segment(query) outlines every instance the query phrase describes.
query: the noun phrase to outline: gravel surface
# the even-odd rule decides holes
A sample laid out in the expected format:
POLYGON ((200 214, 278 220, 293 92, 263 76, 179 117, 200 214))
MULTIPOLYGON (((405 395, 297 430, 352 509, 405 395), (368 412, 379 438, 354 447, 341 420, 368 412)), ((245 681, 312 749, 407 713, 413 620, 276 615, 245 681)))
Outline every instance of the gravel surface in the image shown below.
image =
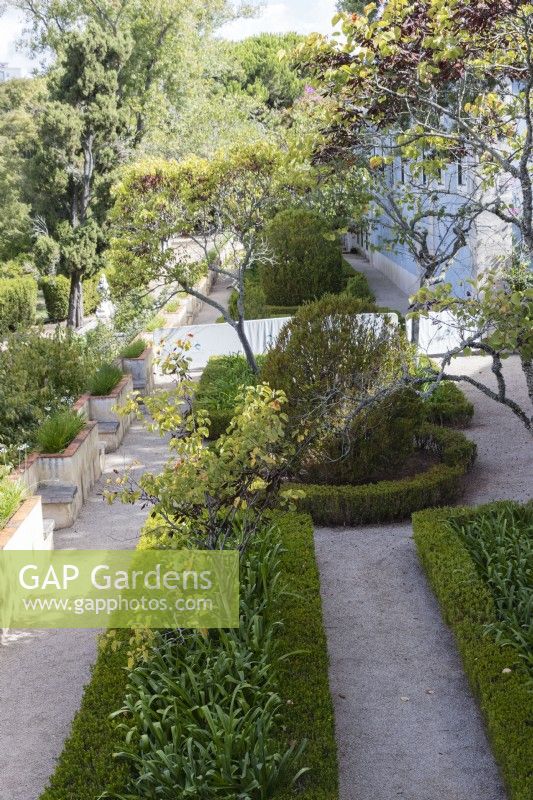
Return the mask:
MULTIPOLYGON (((335 709, 340 769, 341 800, 502 800, 506 797, 477 706, 469 689, 451 633, 442 621, 439 609, 418 562, 409 523, 350 529, 318 529, 315 537, 330 658, 330 683, 335 709)), ((476 504, 499 499, 527 500, 533 496, 533 445, 519 421, 506 409, 468 386, 466 392, 476 405, 473 424, 466 434, 478 443, 480 459, 466 482, 465 503, 476 504)), ((492 379, 486 358, 456 358, 452 368, 456 373, 492 379)), ((508 359, 505 370, 513 396, 526 402, 526 394, 517 359, 508 359)))
POLYGON ((400 289, 386 276, 373 267, 365 257, 357 254, 343 254, 343 256, 353 268, 353 269, 366 275, 370 287, 376 298, 377 305, 396 310, 404 314, 407 312, 409 305, 409 300, 407 295, 400 289))

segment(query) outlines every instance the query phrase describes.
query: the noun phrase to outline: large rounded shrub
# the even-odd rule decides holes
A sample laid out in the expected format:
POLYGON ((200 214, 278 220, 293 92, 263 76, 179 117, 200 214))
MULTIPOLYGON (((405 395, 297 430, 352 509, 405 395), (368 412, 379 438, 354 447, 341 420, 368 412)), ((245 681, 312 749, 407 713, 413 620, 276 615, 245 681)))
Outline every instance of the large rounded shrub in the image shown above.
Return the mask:
MULTIPOLYGON (((43 293, 46 308, 49 320, 55 322, 63 321, 67 318, 68 312, 70 289, 70 279, 62 274, 51 276, 45 276, 40 279, 39 285, 43 293)), ((84 315, 90 315, 95 311, 100 301, 100 296, 98 290, 98 276, 83 280, 83 299, 84 315)))
POLYGON ((328 295, 320 300, 302 307, 282 331, 275 348, 269 352, 260 377, 275 388, 284 390, 288 398, 288 412, 295 427, 303 423, 320 429, 320 434, 301 461, 302 479, 315 483, 356 483, 376 480, 392 475, 414 450, 415 432, 422 417, 422 403, 414 391, 402 389, 354 415, 354 408, 400 377, 403 364, 409 363, 409 347, 400 330, 386 317, 360 317, 361 312, 368 310, 368 304, 351 297, 328 295))
POLYGON ((343 288, 345 280, 340 245, 337 238, 333 236, 328 224, 317 214, 304 209, 290 209, 278 213, 265 228, 266 244, 272 260, 262 265, 260 271, 261 281, 267 304, 281 306, 296 305, 317 299, 329 292, 340 292, 343 288))
POLYGON ((18 277, 14 278, 0 279, 0 336, 4 336, 11 331, 21 330, 32 326, 35 322, 35 317, 37 294, 37 285, 33 277, 18 277))

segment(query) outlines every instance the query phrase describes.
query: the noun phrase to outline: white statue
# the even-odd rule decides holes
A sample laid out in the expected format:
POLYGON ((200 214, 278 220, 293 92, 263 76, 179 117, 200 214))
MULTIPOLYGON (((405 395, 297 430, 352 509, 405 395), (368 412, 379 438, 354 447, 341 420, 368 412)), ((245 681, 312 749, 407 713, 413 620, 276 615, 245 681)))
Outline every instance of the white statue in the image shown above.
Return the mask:
POLYGON ((98 284, 98 289, 101 299, 95 313, 98 320, 102 322, 107 323, 111 321, 115 315, 116 311, 115 304, 112 302, 110 293, 109 284, 106 275, 102 271, 98 284))

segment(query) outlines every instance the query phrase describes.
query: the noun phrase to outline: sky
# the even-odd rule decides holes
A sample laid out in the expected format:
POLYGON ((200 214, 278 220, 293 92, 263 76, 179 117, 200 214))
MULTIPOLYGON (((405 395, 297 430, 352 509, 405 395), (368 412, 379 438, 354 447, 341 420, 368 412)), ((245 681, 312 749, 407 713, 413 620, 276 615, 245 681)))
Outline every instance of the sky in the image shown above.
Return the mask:
MULTIPOLYGON (((240 39, 263 31, 276 32, 294 31, 306 34, 314 31, 331 32, 331 20, 335 12, 335 0, 285 0, 285 2, 273 2, 266 0, 261 14, 255 18, 242 20, 227 25, 220 31, 223 36, 230 39, 240 39)), ((29 73, 34 65, 24 52, 17 48, 17 40, 21 34, 23 26, 22 16, 13 10, 8 10, 0 19, 0 62, 7 62, 10 67, 20 67, 25 75, 29 73)))

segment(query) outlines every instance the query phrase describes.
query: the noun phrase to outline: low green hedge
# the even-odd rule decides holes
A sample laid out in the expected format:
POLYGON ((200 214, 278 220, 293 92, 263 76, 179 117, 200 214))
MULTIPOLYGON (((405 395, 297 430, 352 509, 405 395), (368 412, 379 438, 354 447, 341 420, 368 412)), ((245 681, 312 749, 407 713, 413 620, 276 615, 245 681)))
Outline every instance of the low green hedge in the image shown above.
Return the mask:
POLYGON ((452 520, 468 520, 477 515, 489 513, 493 505, 476 509, 448 508, 419 512, 413 516, 414 536, 418 553, 429 581, 438 599, 444 619, 453 631, 471 687, 479 701, 495 756, 503 774, 510 800, 531 800, 533 793, 533 699, 530 677, 518 668, 507 672, 513 659, 513 652, 504 648, 493 638, 485 634, 485 626, 497 623, 498 617, 490 589, 479 575, 474 562, 465 545, 449 525, 452 520))
POLYGON ((301 779, 298 794, 288 791, 276 796, 281 800, 289 800, 296 796, 302 800, 338 800, 338 771, 333 708, 329 685, 327 644, 323 623, 320 590, 320 580, 315 558, 312 520, 307 514, 290 513, 277 516, 276 521, 281 531, 284 550, 281 563, 282 578, 288 590, 280 600, 279 616, 285 620, 279 634, 281 651, 291 655, 278 664, 279 683, 283 697, 288 701, 283 721, 287 741, 308 741, 301 761, 310 769, 301 779))
MULTIPOLYGON (((70 290, 70 280, 63 275, 57 275, 55 276, 45 276, 40 279, 39 285, 43 293, 46 308, 49 319, 54 322, 64 321, 68 315, 68 310, 70 290)), ((84 315, 90 315, 95 311, 100 301, 98 289, 98 276, 83 281, 83 297, 84 315)))
POLYGON ((293 488, 305 491, 305 496, 298 500, 298 508, 310 514, 316 524, 338 526, 355 525, 396 521, 407 518, 415 511, 434 506, 445 505, 455 501, 460 494, 462 478, 471 467, 476 457, 476 445, 459 432, 426 423, 421 426, 416 438, 418 447, 436 453, 442 462, 419 475, 398 480, 382 481, 371 484, 338 486, 309 484, 292 484, 293 488))
POLYGON ((29 327, 35 323, 36 315, 37 285, 34 279, 30 277, 12 278, 0 279, 0 335, 3 336, 10 332, 29 327))
POLYGON ((426 420, 431 423, 462 428, 469 425, 474 413, 474 406, 455 383, 447 381, 440 384, 424 403, 424 411, 426 420))
POLYGON ((288 306, 284 306, 266 305, 265 307, 264 318, 285 317, 289 317, 294 315, 298 311, 299 306, 294 305, 288 306))
MULTIPOLYGON (((333 710, 328 681, 328 657, 322 618, 319 577, 314 554, 313 527, 309 517, 301 514, 275 514, 275 522, 280 528, 284 550, 280 565, 281 579, 288 591, 279 598, 275 613, 285 621, 278 629, 280 651, 290 654, 278 663, 280 690, 288 702, 284 709, 282 737, 285 743, 307 739, 308 743, 301 761, 311 770, 300 780, 297 795, 304 800, 338 800, 336 745, 334 733, 333 710)), ((100 651, 71 730, 48 786, 38 800, 93 800, 106 790, 111 793, 123 791, 128 782, 128 766, 112 755, 123 748, 118 719, 109 716, 123 705, 128 679, 128 645, 130 631, 122 630, 101 639, 107 644, 100 651)), ((278 800, 288 800, 295 796, 293 789, 276 794, 278 800)))
POLYGON ((99 652, 97 660, 92 670, 91 679, 85 689, 80 708, 74 719, 71 730, 48 785, 38 800, 94 800, 105 790, 120 791, 126 783, 128 768, 124 763, 115 759, 113 755, 121 746, 121 735, 118 729, 119 720, 110 720, 110 714, 122 706, 125 695, 128 675, 127 671, 129 630, 120 630, 111 638, 104 636, 100 640, 105 646, 99 652))

